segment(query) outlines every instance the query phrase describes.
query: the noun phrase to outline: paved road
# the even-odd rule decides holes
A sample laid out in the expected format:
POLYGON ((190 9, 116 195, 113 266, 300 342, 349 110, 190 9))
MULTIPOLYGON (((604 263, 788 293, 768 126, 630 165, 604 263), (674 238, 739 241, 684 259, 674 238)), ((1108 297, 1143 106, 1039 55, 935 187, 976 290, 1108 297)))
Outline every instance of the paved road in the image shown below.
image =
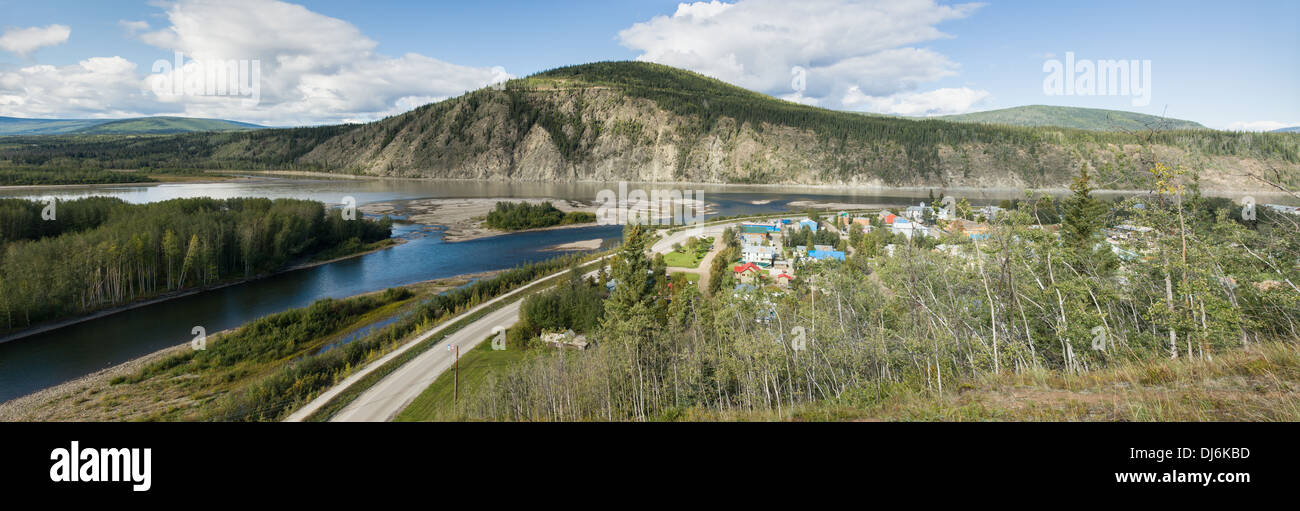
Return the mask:
POLYGON ((417 356, 371 387, 346 407, 331 418, 331 422, 367 422, 390 421, 416 398, 442 374, 453 366, 455 353, 447 349, 452 345, 458 346, 461 354, 467 353, 492 334, 495 326, 506 328, 518 321, 522 299, 506 305, 450 335, 442 342, 417 356))
MULTIPOLYGON (((333 422, 373 422, 390 421, 407 406, 454 363, 454 353, 447 350, 447 346, 454 344, 460 347, 460 353, 467 353, 490 335, 494 327, 508 328, 518 321, 521 301, 515 301, 467 325, 427 351, 417 356, 373 385, 330 419, 333 422)), ((433 329, 372 363, 335 386, 290 416, 285 421, 302 421, 344 390, 387 362, 399 356, 411 347, 437 334, 456 321, 451 320, 433 329)), ((719 237, 724 229, 737 223, 728 223, 683 230, 670 234, 652 245, 651 252, 666 253, 672 250, 672 244, 684 242, 687 237, 719 237)), ((499 301, 537 285, 538 281, 466 311, 463 315, 472 314, 499 301)), ((560 272, 546 278, 561 275, 566 272, 560 272)))
MULTIPOLYGON (((373 362, 342 381, 286 418, 285 422, 298 422, 302 421, 349 387, 386 363, 404 353, 412 347, 431 337, 439 334, 458 320, 452 319, 428 331, 373 362)), ((513 309, 514 314, 507 314, 511 325, 517 320, 518 300, 462 328, 454 337, 461 332, 473 331, 486 325, 490 334, 491 327, 497 325, 488 320, 501 319, 496 313, 513 309)), ((553 274, 467 310, 460 315, 463 317, 477 312, 532 288, 549 279, 565 274, 568 270, 553 274)), ((353 405, 370 396, 372 401, 376 399, 371 391, 385 382, 407 372, 413 363, 435 351, 447 349, 441 345, 431 349, 387 376, 361 396, 354 400, 353 405)), ((385 417, 355 420, 386 421, 402 409, 398 408, 385 417)), ((475 344, 488 334, 484 333, 475 340, 475 344)), ((440 370, 431 377, 436 379, 440 370)), ((417 392, 422 391, 424 387, 419 387, 417 392)))

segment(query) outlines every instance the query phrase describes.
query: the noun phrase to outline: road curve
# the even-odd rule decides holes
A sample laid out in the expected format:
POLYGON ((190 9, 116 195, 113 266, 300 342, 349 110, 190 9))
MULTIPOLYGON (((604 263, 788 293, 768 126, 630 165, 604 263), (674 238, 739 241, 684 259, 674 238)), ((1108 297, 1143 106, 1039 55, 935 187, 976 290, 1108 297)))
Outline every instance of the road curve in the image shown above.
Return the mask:
MULTIPOLYGON (((373 422, 390 421, 407 406, 454 363, 454 353, 448 351, 447 346, 454 344, 459 347, 461 353, 467 353, 491 334, 494 327, 508 328, 518 321, 521 301, 516 300, 452 333, 442 342, 417 356, 373 385, 331 418, 330 422, 373 422)), ((425 333, 358 371, 289 416, 285 421, 294 422, 302 421, 349 387, 389 361, 399 356, 410 348, 439 333, 457 320, 451 320, 425 333)), ((729 223, 685 229, 668 235, 654 243, 651 248, 651 253, 665 253, 671 251, 673 244, 682 242, 688 237, 719 236, 724 229, 737 223, 729 223)), ((461 317, 471 314, 550 279, 564 274, 568 270, 551 275, 466 311, 461 317)))

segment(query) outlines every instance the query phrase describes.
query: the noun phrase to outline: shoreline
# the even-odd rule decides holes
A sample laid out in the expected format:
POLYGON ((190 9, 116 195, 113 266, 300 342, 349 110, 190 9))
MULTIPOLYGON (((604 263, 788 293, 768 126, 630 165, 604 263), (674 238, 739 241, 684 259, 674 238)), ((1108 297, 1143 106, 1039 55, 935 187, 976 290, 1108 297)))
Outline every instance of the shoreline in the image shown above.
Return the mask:
MULTIPOLYGON (((149 364, 190 348, 190 341, 162 348, 76 378, 53 385, 0 403, 0 422, 29 421, 34 419, 22 413, 27 410, 38 408, 63 400, 78 393, 97 387, 109 385, 112 379, 118 376, 127 376, 135 373, 149 364)), ((500 271, 484 271, 416 282, 397 287, 410 288, 432 285, 441 283, 453 289, 452 283, 459 281, 471 282, 495 275, 500 271)), ((236 331, 249 323, 243 324, 208 335, 208 343, 221 341, 224 336, 236 331)), ((384 289, 349 296, 344 298, 351 298, 384 292, 384 289)))
MULTIPOLYGON (((1056 187, 959 186, 937 185, 882 185, 862 183, 824 183, 816 184, 792 183, 728 183, 685 181, 653 181, 631 180, 614 181, 581 179, 557 182, 440 177, 412 177, 344 174, 316 171, 220 171, 241 174, 254 174, 363 180, 367 179, 401 181, 434 182, 444 182, 516 184, 604 185, 625 182, 630 185, 689 186, 702 186, 740 190, 749 189, 755 190, 778 189, 798 193, 802 190, 811 191, 839 190, 851 193, 836 193, 832 195, 850 195, 854 192, 916 192, 941 191, 1003 193, 1022 193, 1026 191, 1041 193, 1067 194, 1072 192, 1066 185, 1056 187)), ((1291 197, 1287 194, 1262 185, 1255 189, 1224 189, 1202 186, 1202 192, 1209 194, 1252 194, 1270 196, 1291 197)), ((1141 194, 1152 192, 1144 189, 1100 189, 1093 189, 1094 193, 1141 194)))
POLYGON ((65 184, 21 185, 0 185, 0 191, 51 190, 86 188, 137 187, 145 187, 172 184, 216 184, 242 180, 249 181, 253 179, 234 175, 226 177, 173 176, 170 180, 167 175, 150 175, 156 181, 142 182, 103 183, 65 184), (187 180, 186 177, 195 177, 187 180))
MULTIPOLYGON (((25 190, 118 187, 146 187, 167 184, 211 184, 243 179, 252 180, 257 177, 310 178, 329 180, 368 180, 422 182, 484 183, 498 184, 605 185, 623 182, 632 185, 674 187, 702 186, 731 192, 756 191, 770 192, 774 189, 791 193, 825 193, 829 195, 851 196, 860 193, 922 193, 931 191, 982 194, 1022 194, 1027 191, 1036 194, 1062 195, 1072 193, 1068 187, 1038 187, 915 185, 885 185, 862 183, 732 183, 681 181, 647 181, 637 180, 615 181, 582 179, 556 182, 440 177, 411 177, 345 174, 318 171, 206 170, 205 173, 232 176, 207 180, 160 180, 155 182, 40 185, 0 185, 0 192, 25 190)), ((1261 185, 1254 188, 1231 188, 1203 187, 1201 192, 1211 196, 1226 197, 1252 195, 1293 199, 1294 195, 1261 185)), ((1099 188, 1092 191, 1098 194, 1144 194, 1152 191, 1141 189, 1099 188)))
POLYGON ((25 338, 142 307, 201 293, 247 283, 286 273, 310 268, 357 257, 399 246, 408 240, 400 238, 389 238, 393 243, 387 245, 325 261, 320 261, 298 264, 262 275, 244 278, 208 287, 167 293, 143 301, 120 305, 81 316, 46 323, 0 337, 0 344, 20 340, 25 338))
POLYGON ((565 213, 574 212, 586 212, 595 213, 598 207, 576 200, 545 198, 426 198, 420 199, 381 201, 358 206, 358 210, 367 215, 400 215, 409 223, 430 226, 440 230, 444 242, 455 243, 510 234, 595 226, 597 222, 577 224, 563 224, 510 231, 491 228, 484 225, 485 216, 495 208, 498 202, 520 202, 534 204, 549 202, 557 209, 565 213))

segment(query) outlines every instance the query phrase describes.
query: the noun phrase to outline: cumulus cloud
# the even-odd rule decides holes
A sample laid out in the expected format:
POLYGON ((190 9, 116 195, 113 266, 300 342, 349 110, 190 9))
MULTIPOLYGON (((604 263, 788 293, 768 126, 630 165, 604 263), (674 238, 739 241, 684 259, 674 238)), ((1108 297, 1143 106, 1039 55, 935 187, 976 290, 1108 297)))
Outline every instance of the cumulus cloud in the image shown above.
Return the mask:
MULTIPOLYGON (((105 90, 95 94, 85 90, 52 86, 64 78, 76 82, 96 73, 84 67, 95 58, 74 66, 32 68, 4 74, 0 82, 0 115, 42 115, 63 101, 70 101, 68 112, 90 111, 80 105, 100 105, 107 111, 137 115, 162 113, 200 117, 218 117, 276 125, 299 125, 373 120, 511 78, 504 69, 463 66, 415 53, 393 56, 376 53, 377 42, 346 21, 319 14, 299 5, 273 0, 183 0, 160 4, 165 21, 151 29, 146 22, 123 20, 118 24, 140 40, 174 56, 130 70, 130 77, 119 74, 102 77, 105 90), (183 83, 195 76, 196 63, 258 67, 256 104, 247 94, 215 93, 210 87, 198 94, 179 88, 156 87, 160 84, 183 83), (183 54, 183 65, 175 66, 175 52, 183 54)), ((242 81, 251 86, 251 76, 242 81)))
POLYGON ((1287 127, 1300 126, 1300 122, 1259 121, 1239 121, 1228 124, 1227 130, 1237 131, 1271 131, 1287 127))
POLYGON ((0 71, 0 115, 32 117, 118 117, 137 114, 142 111, 157 112, 158 108, 152 95, 144 90, 136 64, 117 56, 89 58, 71 66, 35 65, 11 71, 0 71))
POLYGON ((715 0, 710 2, 682 3, 671 16, 658 16, 620 31, 619 40, 624 46, 642 52, 638 59, 685 68, 745 87, 794 101, 834 108, 917 110, 928 103, 929 109, 952 107, 987 96, 986 92, 963 89, 943 89, 918 93, 921 85, 958 74, 959 65, 941 54, 915 45, 950 37, 935 27, 940 23, 970 16, 980 4, 938 5, 932 0, 812 0, 795 3, 783 0, 741 0, 731 4, 715 0), (791 69, 802 68, 806 78, 798 83, 792 80, 791 69))
POLYGON ((501 69, 461 66, 414 53, 393 57, 375 53, 377 43, 348 22, 316 13, 300 5, 268 0, 245 0, 214 2, 199 0, 183 0, 167 7, 168 28, 140 33, 140 40, 161 48, 182 52, 187 58, 205 62, 222 61, 257 61, 260 65, 260 99, 257 107, 250 109, 238 99, 215 97, 181 98, 192 115, 239 117, 282 124, 298 124, 370 120, 475 89, 511 77, 501 69))
POLYGON ((0 49, 25 57, 43 47, 58 45, 68 41, 71 31, 68 26, 57 24, 53 24, 43 27, 12 28, 5 31, 0 37, 0 49))
POLYGON ((898 93, 885 96, 875 96, 864 94, 856 88, 851 88, 843 101, 845 106, 852 107, 866 106, 865 110, 881 113, 910 116, 926 116, 962 113, 967 112, 990 97, 990 92, 964 88, 942 88, 926 92, 912 92, 898 93))

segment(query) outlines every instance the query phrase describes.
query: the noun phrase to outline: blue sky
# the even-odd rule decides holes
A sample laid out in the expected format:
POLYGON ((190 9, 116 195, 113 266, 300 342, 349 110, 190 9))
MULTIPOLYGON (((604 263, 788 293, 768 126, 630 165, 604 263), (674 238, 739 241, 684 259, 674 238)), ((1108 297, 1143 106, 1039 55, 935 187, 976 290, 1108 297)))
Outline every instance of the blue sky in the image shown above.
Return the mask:
POLYGON ((1103 1, 1099 2, 990 1, 977 4, 923 0, 819 0, 797 3, 762 0, 686 5, 662 1, 474 2, 310 1, 287 4, 270 0, 134 2, 0 0, 0 115, 34 117, 108 117, 163 114, 222 117, 274 125, 292 125, 375 119, 485 85, 504 75, 521 76, 562 65, 603 60, 645 59, 688 68, 772 95, 826 107, 912 115, 929 115, 1039 104, 1121 109, 1194 120, 1215 128, 1258 129, 1300 123, 1300 2, 1103 1), (155 60, 171 59, 175 50, 224 59, 260 59, 263 89, 256 105, 228 97, 155 97, 147 85, 155 60), (1049 96, 1043 90, 1045 60, 1063 59, 1067 51, 1085 60, 1151 61, 1150 104, 1135 107, 1131 95, 1049 96), (793 90, 790 76, 796 66, 807 74, 807 90, 793 90))

